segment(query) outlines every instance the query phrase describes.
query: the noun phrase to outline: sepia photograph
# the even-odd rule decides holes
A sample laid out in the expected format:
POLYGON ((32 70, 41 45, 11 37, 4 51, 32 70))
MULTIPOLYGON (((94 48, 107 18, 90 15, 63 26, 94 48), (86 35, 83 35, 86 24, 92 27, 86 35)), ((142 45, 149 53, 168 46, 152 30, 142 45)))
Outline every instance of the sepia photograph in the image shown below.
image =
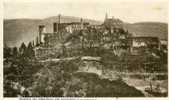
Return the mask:
POLYGON ((57 0, 59 1, 51 0, 3 0, 3 83, 3 98, 36 97, 162 97, 168 98, 168 8, 168 1, 166 0, 159 1, 153 0, 148 1, 144 0, 127 1, 123 0, 118 1, 116 0, 111 1, 109 0, 95 0, 90 2, 87 0, 57 0))

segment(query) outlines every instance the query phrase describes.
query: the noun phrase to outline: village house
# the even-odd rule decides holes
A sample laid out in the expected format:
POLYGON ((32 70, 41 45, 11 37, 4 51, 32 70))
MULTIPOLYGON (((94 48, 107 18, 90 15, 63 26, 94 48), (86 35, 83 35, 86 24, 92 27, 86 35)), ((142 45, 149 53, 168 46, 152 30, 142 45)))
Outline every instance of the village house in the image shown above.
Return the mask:
POLYGON ((141 53, 146 51, 150 49, 160 49, 160 45, 159 38, 157 37, 132 37, 131 40, 132 41, 131 45, 131 49, 130 49, 132 54, 136 55, 141 54, 141 53))
POLYGON ((167 49, 168 43, 169 42, 165 39, 161 39, 160 41, 160 45, 161 45, 160 49, 164 51, 163 52, 167 53, 168 51, 168 47, 167 49))

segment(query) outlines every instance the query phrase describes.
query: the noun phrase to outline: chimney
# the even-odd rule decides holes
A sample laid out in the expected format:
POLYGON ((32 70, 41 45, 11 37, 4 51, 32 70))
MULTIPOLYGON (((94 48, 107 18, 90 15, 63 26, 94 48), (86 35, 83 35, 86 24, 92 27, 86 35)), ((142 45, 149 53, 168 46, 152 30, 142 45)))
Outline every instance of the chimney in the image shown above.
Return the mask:
POLYGON ((58 18, 58 22, 53 23, 53 30, 54 34, 58 32, 59 32, 59 26, 61 22, 61 15, 59 13, 58 18))
POLYGON ((81 29, 83 29, 83 19, 82 18, 80 19, 81 29))
POLYGON ((60 25, 61 21, 61 15, 59 13, 58 18, 58 22, 60 25))

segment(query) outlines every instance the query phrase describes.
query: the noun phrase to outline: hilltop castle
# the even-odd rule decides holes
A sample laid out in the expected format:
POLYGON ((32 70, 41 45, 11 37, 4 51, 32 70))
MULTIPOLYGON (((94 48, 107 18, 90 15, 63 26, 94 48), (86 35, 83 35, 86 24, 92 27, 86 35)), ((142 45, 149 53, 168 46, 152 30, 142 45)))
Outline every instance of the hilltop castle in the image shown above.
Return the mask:
POLYGON ((156 37, 133 37, 131 33, 130 33, 126 30, 124 30, 122 21, 113 17, 109 19, 107 14, 106 13, 104 23, 100 25, 92 25, 88 22, 85 22, 82 18, 77 22, 63 23, 61 19, 62 19, 62 15, 58 15, 58 21, 53 23, 53 33, 50 33, 46 32, 45 25, 39 25, 38 45, 35 49, 37 58, 38 57, 43 56, 43 57, 52 56, 59 57, 60 55, 61 54, 66 53, 67 56, 70 56, 81 55, 83 50, 92 49, 95 51, 99 50, 99 48, 105 49, 113 51, 116 55, 120 56, 122 52, 126 52, 126 51, 137 55, 138 54, 142 51, 140 48, 145 48, 143 49, 150 48, 155 48, 159 49, 160 47, 159 39, 156 37))

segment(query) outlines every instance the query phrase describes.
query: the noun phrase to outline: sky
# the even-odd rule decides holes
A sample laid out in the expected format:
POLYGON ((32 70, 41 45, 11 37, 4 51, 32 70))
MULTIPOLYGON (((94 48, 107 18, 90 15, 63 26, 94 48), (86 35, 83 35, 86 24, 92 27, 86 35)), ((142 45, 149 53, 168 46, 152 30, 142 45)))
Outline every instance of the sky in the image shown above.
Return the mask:
POLYGON ((3 6, 4 10, 3 11, 4 15, 4 19, 28 18, 34 18, 38 19, 41 18, 46 18, 52 16, 56 16, 59 14, 67 16, 72 16, 86 18, 93 19, 101 21, 103 21, 107 12, 108 16, 108 17, 112 17, 118 18, 126 22, 132 23, 139 22, 149 21, 162 22, 168 22, 168 4, 167 0, 163 0, 159 1, 155 0, 146 0, 147 2, 143 0, 137 0, 137 2, 132 0, 120 0, 116 1, 104 0, 91 0, 62 0, 56 1, 52 0, 4 0, 3 6))

